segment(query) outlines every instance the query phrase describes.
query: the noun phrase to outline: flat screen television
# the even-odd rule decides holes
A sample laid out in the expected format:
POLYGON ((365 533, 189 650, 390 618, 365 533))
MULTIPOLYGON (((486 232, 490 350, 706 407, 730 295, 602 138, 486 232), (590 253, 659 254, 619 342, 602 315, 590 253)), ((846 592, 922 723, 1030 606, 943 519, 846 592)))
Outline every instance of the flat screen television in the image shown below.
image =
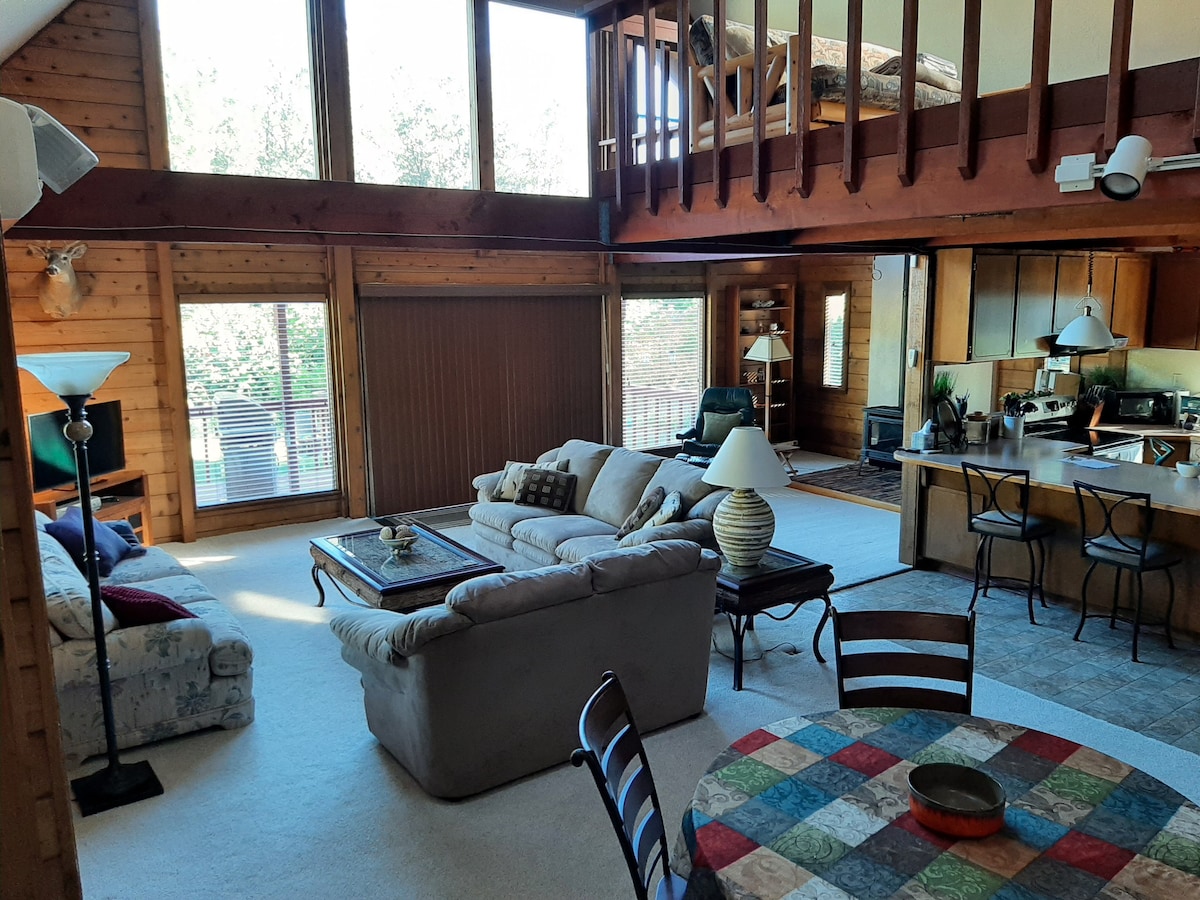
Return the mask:
MULTIPOLYGON (((33 487, 35 492, 75 485, 76 477, 73 446, 63 433, 69 415, 66 408, 56 411, 28 416, 28 430, 32 463, 33 487)), ((93 435, 87 444, 89 468, 92 478, 125 468, 125 459, 121 407, 119 399, 90 404, 86 407, 87 417, 93 426, 93 435)))

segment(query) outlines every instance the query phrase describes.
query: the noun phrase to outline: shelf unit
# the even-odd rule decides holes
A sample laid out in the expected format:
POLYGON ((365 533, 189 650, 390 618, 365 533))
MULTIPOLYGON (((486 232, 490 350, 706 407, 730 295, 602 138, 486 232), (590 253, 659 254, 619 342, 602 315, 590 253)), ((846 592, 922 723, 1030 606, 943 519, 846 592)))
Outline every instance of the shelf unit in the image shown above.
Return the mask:
MULTIPOLYGON (((795 283, 729 285, 727 289, 728 329, 727 384, 750 388, 755 398, 756 424, 763 427, 766 390, 765 380, 767 364, 744 359, 745 355, 760 335, 772 333, 780 334, 794 358, 796 351, 794 339, 795 307, 797 292, 795 283)), ((771 432, 768 436, 773 443, 784 442, 793 438, 793 368, 795 359, 771 364, 771 432)))
MULTIPOLYGON (((101 499, 101 505, 94 515, 98 521, 128 520, 142 544, 149 545, 153 543, 149 502, 144 471, 126 469, 93 478, 91 482, 92 497, 101 499)), ((34 494, 34 508, 52 518, 57 518, 58 508, 79 501, 79 491, 74 487, 39 492, 34 494)))

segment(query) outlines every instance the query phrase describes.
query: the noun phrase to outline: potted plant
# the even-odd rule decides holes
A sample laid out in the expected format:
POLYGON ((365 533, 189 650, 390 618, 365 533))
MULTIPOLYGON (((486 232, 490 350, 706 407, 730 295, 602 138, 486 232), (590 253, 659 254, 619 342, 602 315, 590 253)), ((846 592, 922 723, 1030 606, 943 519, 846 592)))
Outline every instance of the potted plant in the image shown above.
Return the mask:
POLYGON ((1024 431, 1024 417, 1027 412, 1035 411, 1037 407, 1029 399, 1033 392, 1008 392, 1000 397, 1003 411, 1003 418, 1004 436, 1016 439, 1022 438, 1024 431))

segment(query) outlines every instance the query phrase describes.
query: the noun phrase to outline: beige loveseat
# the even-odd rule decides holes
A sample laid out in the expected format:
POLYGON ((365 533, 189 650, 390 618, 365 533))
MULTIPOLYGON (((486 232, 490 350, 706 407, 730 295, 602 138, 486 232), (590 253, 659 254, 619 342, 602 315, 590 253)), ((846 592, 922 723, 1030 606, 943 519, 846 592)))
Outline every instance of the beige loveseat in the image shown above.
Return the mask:
POLYGON ((563 514, 542 507, 490 499, 502 473, 495 472, 477 476, 472 484, 478 493, 478 501, 469 510, 474 535, 513 551, 539 565, 551 565, 562 561, 577 562, 597 552, 660 540, 677 539, 693 541, 707 548, 716 548, 712 527, 713 512, 728 492, 702 481, 704 470, 678 460, 582 440, 569 440, 561 447, 546 452, 533 461, 540 464, 565 463, 565 472, 576 475, 576 487, 569 511, 563 514), (667 494, 678 490, 683 498, 680 519, 650 528, 641 528, 618 540, 616 536, 624 520, 648 494, 661 485, 667 494))
MULTIPOLYGON (((160 548, 148 546, 144 555, 121 559, 101 583, 139 588, 170 597, 198 617, 122 628, 109 608, 104 609, 105 637, 110 669, 116 736, 119 747, 125 748, 213 726, 236 728, 249 724, 255 716, 252 692, 252 652, 249 641, 237 620, 189 570, 160 548)), ((88 582, 64 547, 43 528, 49 519, 38 512, 41 566, 51 628, 50 637, 64 754, 72 763, 106 750, 88 582)))
POLYGON ((342 657, 360 671, 369 729, 428 793, 443 797, 467 796, 566 761, 578 742, 578 715, 606 669, 619 673, 640 727, 650 731, 701 712, 705 703, 718 556, 689 541, 666 541, 600 553, 583 562, 481 576, 454 586, 443 604, 402 614, 376 610, 355 610, 336 615, 330 627, 342 642, 342 657))

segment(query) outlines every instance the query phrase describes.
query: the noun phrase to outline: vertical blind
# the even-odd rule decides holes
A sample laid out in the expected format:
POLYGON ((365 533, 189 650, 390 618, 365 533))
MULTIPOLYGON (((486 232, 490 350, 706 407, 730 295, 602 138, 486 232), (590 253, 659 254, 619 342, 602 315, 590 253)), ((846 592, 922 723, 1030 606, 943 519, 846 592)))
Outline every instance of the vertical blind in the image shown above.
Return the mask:
POLYGON ((623 444, 632 450, 663 447, 676 442, 675 434, 692 426, 696 418, 703 381, 704 301, 702 297, 624 297, 622 303, 621 350, 622 360, 623 444))
POLYGON ((826 294, 824 306, 824 323, 822 385, 826 387, 841 388, 845 387, 846 356, 846 328, 847 296, 845 292, 826 294))
POLYGON ((197 507, 208 507, 228 503, 329 491, 336 488, 335 436, 331 416, 326 304, 321 302, 184 303, 180 305, 197 507))

